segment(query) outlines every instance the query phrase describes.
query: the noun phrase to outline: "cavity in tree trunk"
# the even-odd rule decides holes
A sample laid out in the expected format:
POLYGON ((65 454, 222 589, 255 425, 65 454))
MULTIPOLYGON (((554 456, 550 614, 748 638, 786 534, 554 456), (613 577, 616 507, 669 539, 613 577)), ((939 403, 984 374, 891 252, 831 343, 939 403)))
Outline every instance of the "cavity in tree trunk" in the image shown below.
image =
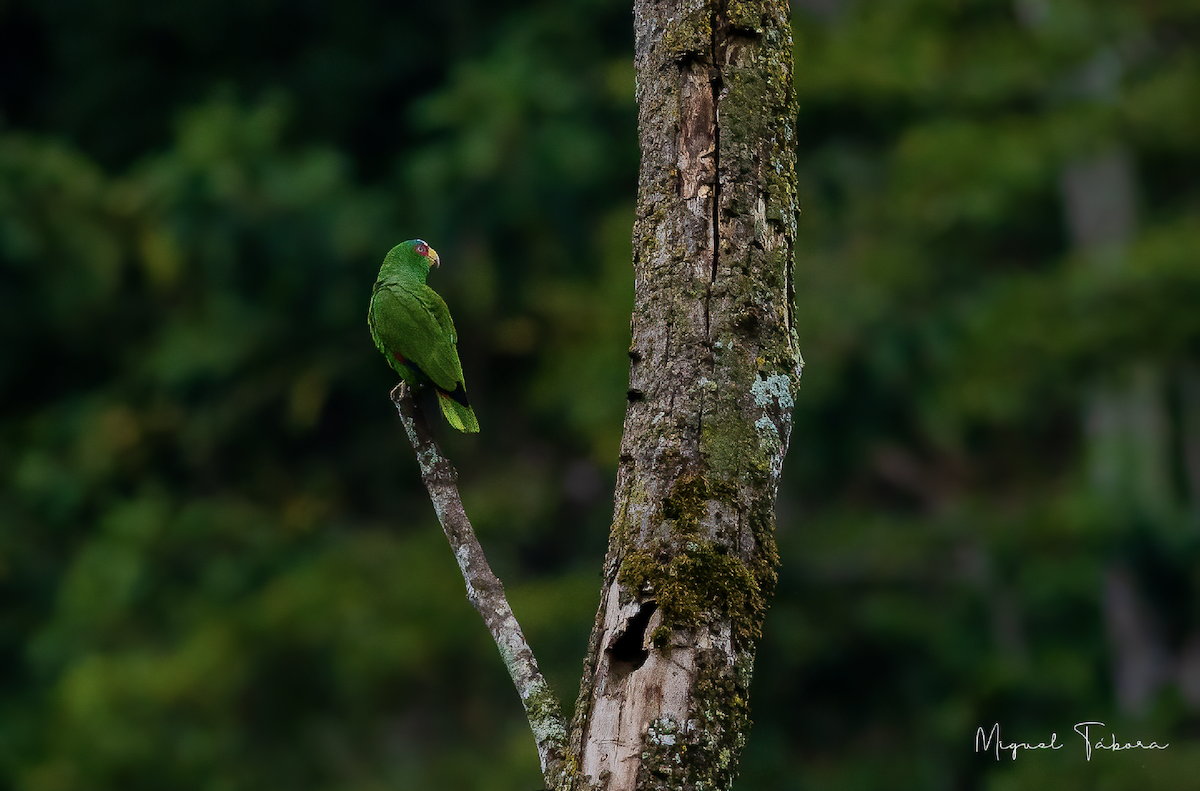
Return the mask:
POLYGON ((642 159, 633 246, 635 283, 630 382, 609 549, 604 564, 601 599, 570 733, 468 524, 449 467, 433 443, 423 417, 399 388, 395 397, 422 467, 422 474, 466 581, 470 597, 489 627, 527 710, 548 787, 560 791, 728 789, 749 727, 749 689, 755 645, 775 579, 774 507, 802 365, 794 328, 793 248, 797 217, 790 11, 787 1, 635 0, 635 49, 642 159))

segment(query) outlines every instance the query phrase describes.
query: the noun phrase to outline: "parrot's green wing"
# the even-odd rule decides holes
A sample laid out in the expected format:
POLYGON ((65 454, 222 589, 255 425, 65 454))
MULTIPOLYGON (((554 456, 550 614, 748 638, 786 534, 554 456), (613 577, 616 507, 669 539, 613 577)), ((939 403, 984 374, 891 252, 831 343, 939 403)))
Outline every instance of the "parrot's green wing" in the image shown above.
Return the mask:
POLYGON ((391 361, 412 364, 417 370, 418 385, 423 377, 448 393, 463 385, 463 373, 455 345, 457 338, 449 312, 444 302, 435 292, 425 286, 415 289, 394 283, 379 283, 372 297, 370 314, 372 331, 376 344, 391 361))
POLYGON ((452 426, 463 431, 478 432, 478 422, 467 400, 464 378, 456 347, 457 337, 448 308, 439 295, 427 286, 393 282, 377 282, 372 296, 368 319, 375 344, 401 376, 412 385, 431 383, 436 387, 443 413, 452 426))

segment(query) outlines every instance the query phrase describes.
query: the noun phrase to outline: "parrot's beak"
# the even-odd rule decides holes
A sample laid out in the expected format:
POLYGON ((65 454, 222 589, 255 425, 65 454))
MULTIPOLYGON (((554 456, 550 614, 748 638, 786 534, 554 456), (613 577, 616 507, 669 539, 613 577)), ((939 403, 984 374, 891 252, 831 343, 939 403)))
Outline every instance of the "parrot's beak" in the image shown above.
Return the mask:
POLYGON ((440 259, 438 254, 433 248, 429 248, 429 257, 434 267, 440 267, 440 259))

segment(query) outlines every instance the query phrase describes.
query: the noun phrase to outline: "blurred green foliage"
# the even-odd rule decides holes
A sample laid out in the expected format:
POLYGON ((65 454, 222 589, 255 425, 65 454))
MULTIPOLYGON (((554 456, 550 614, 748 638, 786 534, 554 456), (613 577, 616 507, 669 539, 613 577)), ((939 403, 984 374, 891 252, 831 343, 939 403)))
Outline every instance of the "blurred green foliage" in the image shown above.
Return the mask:
MULTIPOLYGON (((453 309, 481 435, 444 437, 472 517, 551 681, 570 704, 594 611, 623 411, 632 287, 629 262, 637 157, 629 5, 613 1, 424 4, 11 0, 0 5, 0 617, 0 790, 535 788, 537 759, 515 696, 444 545, 387 394, 395 380, 365 330, 366 300, 383 252, 405 237, 427 238, 446 263, 432 278, 453 309)), ((798 318, 807 368, 780 504, 781 581, 757 659, 754 729, 742 763, 741 789, 1183 788, 1200 767, 1196 707, 1171 681, 1139 716, 1119 711, 1101 599, 1105 570, 1117 560, 1132 567, 1174 653, 1200 627, 1200 526, 1197 522, 1195 392, 1182 384, 1200 356, 1200 196, 1190 173, 1200 172, 1200 7, 1182 0, 1142 4, 981 0, 797 3, 795 19, 802 216, 797 273, 798 318), (1169 433, 1168 508, 1100 494, 1088 480, 1083 411, 1094 388, 1118 385, 1148 365, 1161 374, 1169 433), (1141 222, 1120 267, 1097 268, 1069 244, 1059 186, 1064 167, 1119 144, 1135 161, 1141 222), (1082 757, 1070 725, 1105 720, 1123 737, 1172 742, 1167 751, 1082 757), (996 760, 972 753, 975 728, 1000 721, 1007 739, 1065 738, 1067 749, 996 760), (1074 75, 1100 51, 1123 65, 1119 92, 1107 103, 1082 99, 1074 75)))

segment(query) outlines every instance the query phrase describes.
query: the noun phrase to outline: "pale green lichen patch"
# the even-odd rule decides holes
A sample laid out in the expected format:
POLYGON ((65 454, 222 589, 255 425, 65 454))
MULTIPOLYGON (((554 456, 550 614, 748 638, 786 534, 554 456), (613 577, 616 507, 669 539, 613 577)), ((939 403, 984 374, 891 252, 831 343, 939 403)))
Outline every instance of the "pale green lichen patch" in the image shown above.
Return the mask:
POLYGON ((768 416, 762 416, 755 423, 755 427, 759 434, 760 440, 760 444, 764 446, 764 450, 771 452, 777 452, 779 449, 780 440, 778 431, 773 421, 768 416))
POLYGON ((783 442, 779 428, 780 424, 790 433, 791 414, 794 404, 791 378, 782 374, 775 374, 762 378, 757 378, 751 386, 751 393, 756 407, 764 412, 754 423, 758 438, 760 450, 768 461, 772 476, 777 479, 782 471, 783 455, 783 442))
POLYGON ((757 378, 751 386, 751 390, 756 406, 765 410, 775 405, 785 413, 790 414, 794 406, 790 376, 781 374, 775 374, 762 378, 757 378))

